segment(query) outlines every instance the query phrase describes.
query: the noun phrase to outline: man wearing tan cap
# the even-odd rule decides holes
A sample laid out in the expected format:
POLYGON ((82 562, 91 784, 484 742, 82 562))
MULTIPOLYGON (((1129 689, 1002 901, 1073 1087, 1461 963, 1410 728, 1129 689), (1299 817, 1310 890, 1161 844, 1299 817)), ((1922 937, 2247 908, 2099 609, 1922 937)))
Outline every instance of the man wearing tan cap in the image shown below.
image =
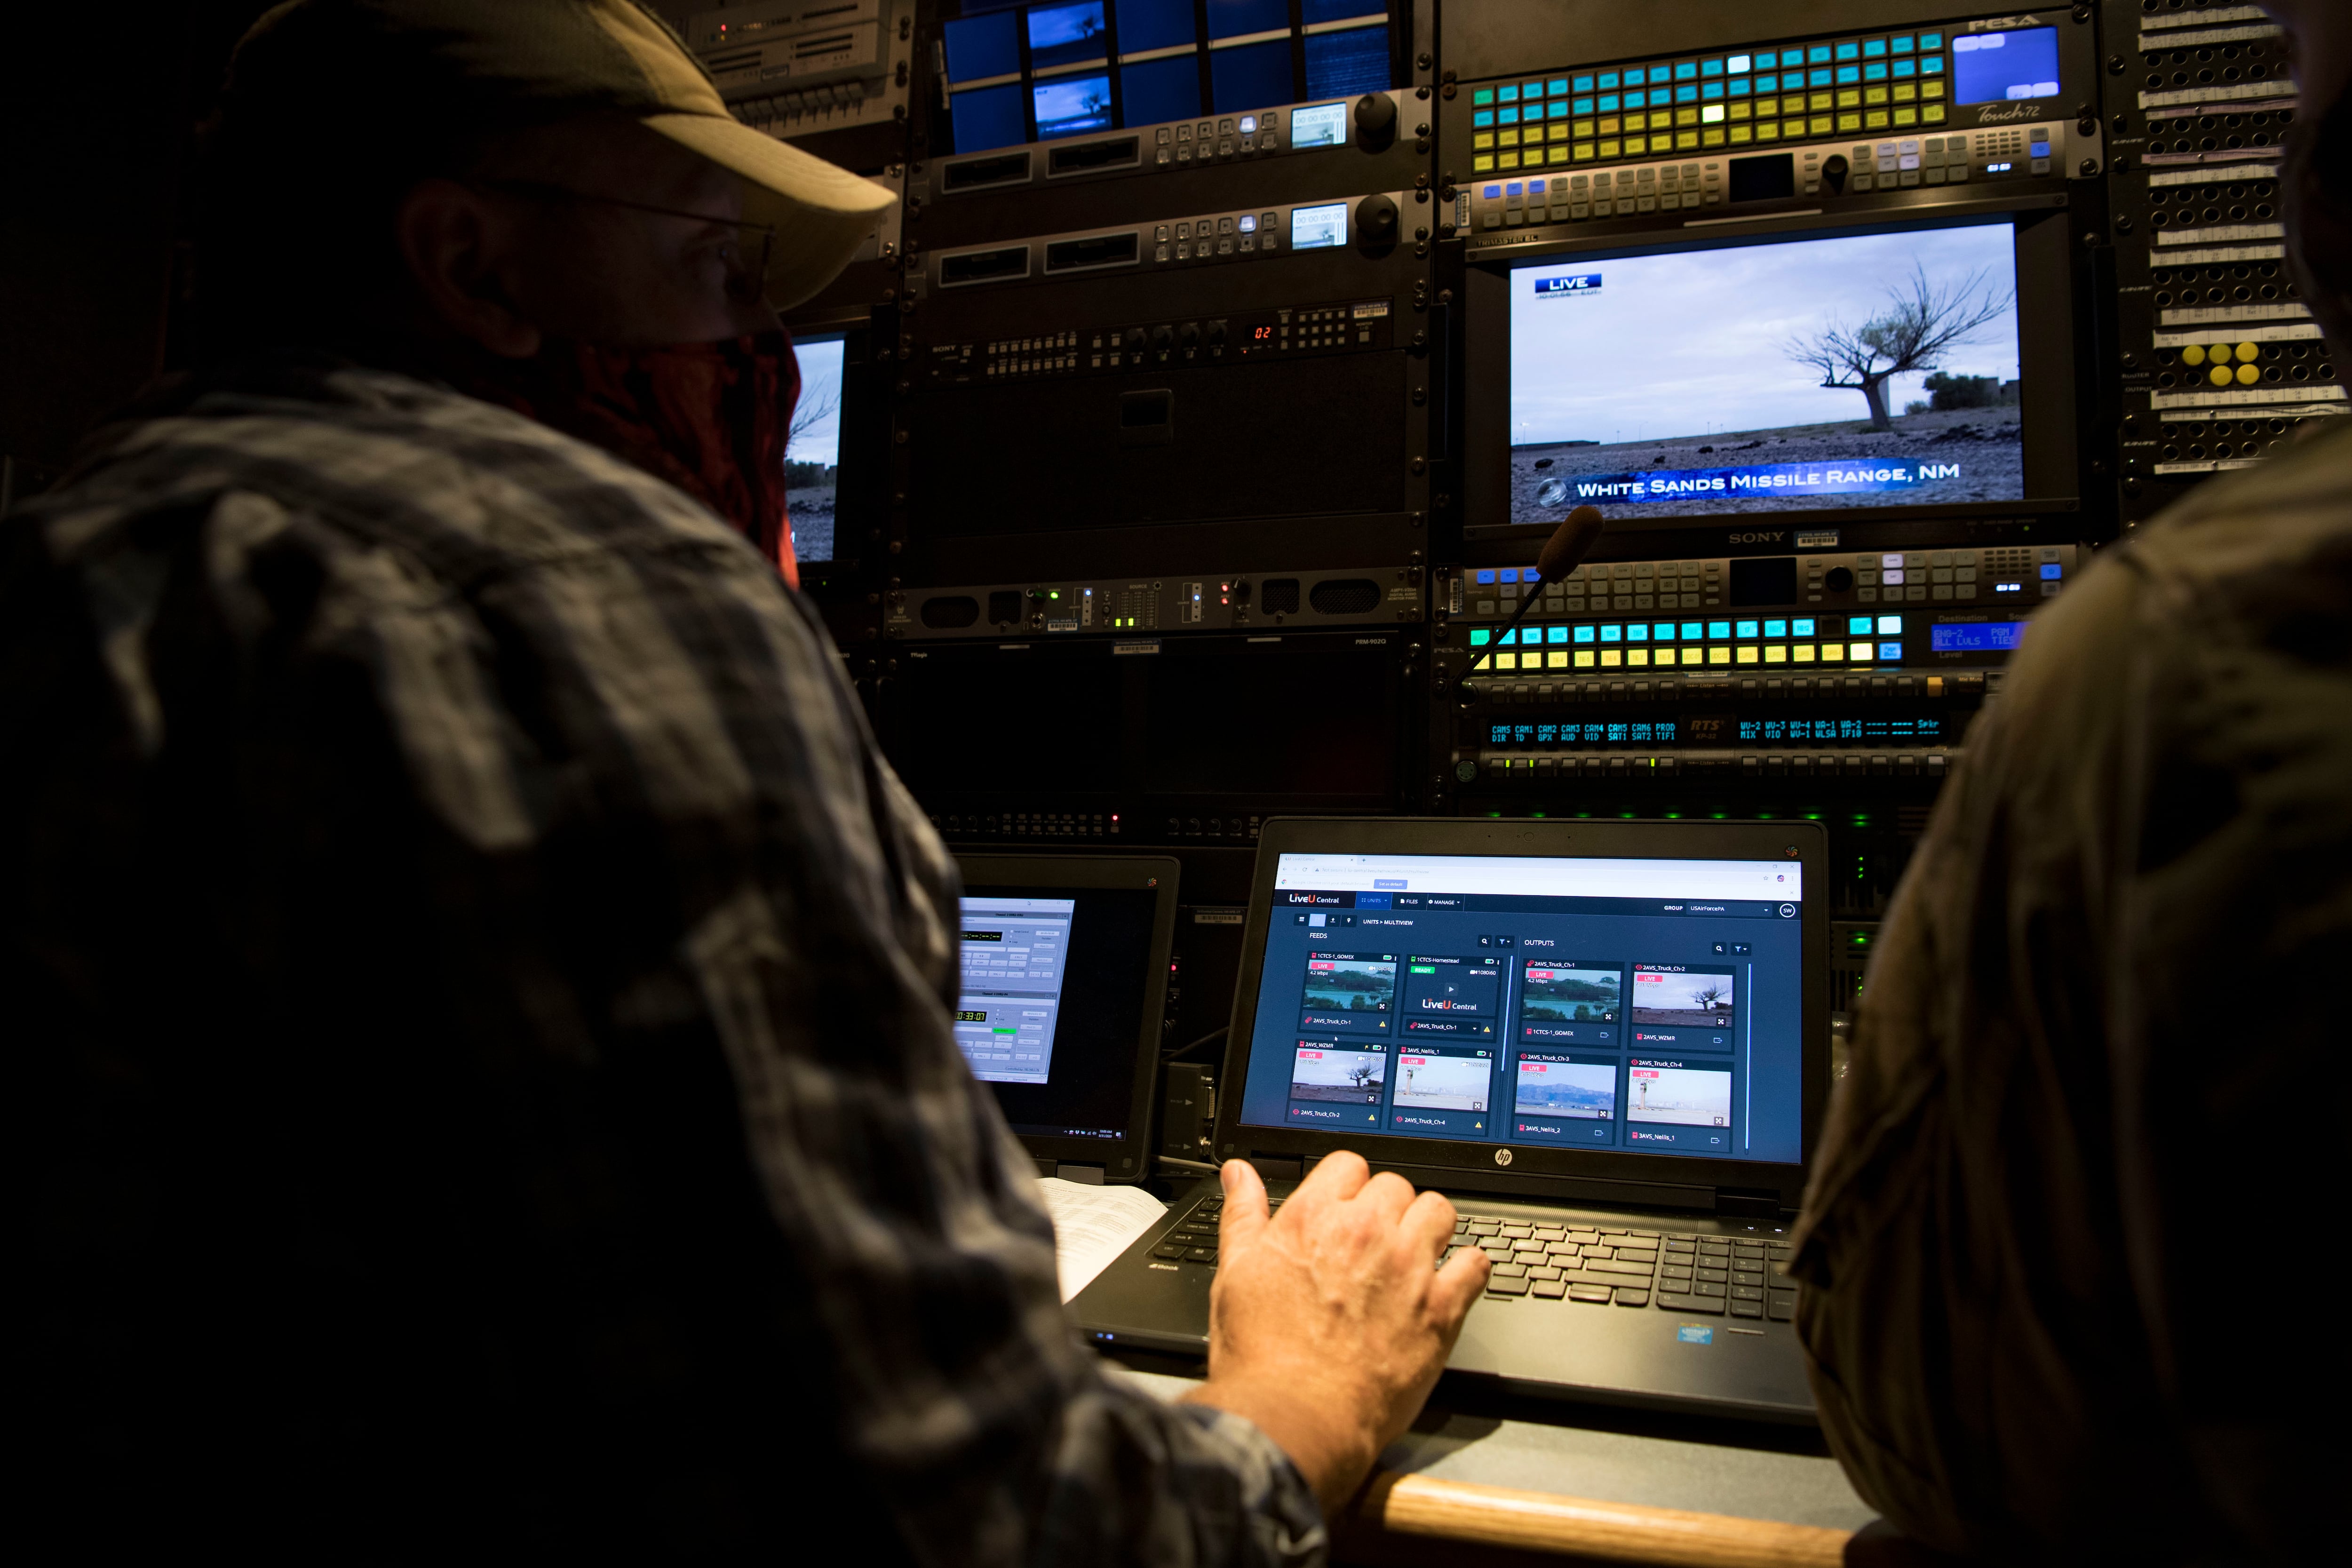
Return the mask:
POLYGON ((1188 1403, 1166 1405, 1108 1377, 1068 1331, 1028 1163, 953 1045, 955 868, 878 753, 819 620, 790 588, 780 458, 794 375, 772 306, 808 296, 845 261, 886 198, 871 185, 740 127, 667 28, 621 0, 301 0, 265 17, 238 51, 218 127, 206 251, 207 368, 100 437, 76 472, 0 533, 0 913, 11 1051, 17 1531, 90 1557, 207 1545, 325 1560, 490 1553, 983 1563, 1312 1563, 1324 1521, 1426 1394, 1486 1268, 1475 1252, 1433 1269, 1453 1222, 1445 1200, 1334 1157, 1270 1220, 1254 1173, 1233 1168, 1209 1380, 1188 1403))

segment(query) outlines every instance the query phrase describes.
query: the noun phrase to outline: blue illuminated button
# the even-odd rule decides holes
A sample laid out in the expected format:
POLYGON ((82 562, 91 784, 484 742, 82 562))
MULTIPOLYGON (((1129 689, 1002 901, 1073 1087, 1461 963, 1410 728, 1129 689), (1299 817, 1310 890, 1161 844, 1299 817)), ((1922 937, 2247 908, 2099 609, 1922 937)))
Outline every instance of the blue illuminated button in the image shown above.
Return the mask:
POLYGON ((1622 640, 1623 627, 1622 624, 1604 626, 1600 630, 1600 640, 1604 643, 1616 643, 1622 640))
POLYGON ((1595 627, 1591 625, 1580 625, 1574 628, 1574 641, 1579 644, 1590 644, 1595 640, 1595 627))
POLYGON ((1541 179, 1528 181, 1528 191, 1530 195, 1544 194, 1546 186, 1546 182, 1541 179))
POLYGON ((1500 184, 1489 184, 1482 188, 1482 195, 1484 199, 1491 201, 1500 199, 1503 193, 1500 184))
POLYGON ((1703 75, 1710 77, 1722 76, 1725 71, 1725 62, 1721 59, 1710 59, 1701 63, 1701 71, 1703 75))
MULTIPOLYGON (((1619 73, 1614 71, 1600 72, 1597 87, 1601 89, 1609 89, 1617 88, 1621 85, 1619 73)), ((1638 74, 1634 79, 1639 80, 1638 74)))
POLYGON ((1731 634, 1731 623, 1727 621, 1712 621, 1707 624, 1707 635, 1710 639, 1727 639, 1731 634))
POLYGON ((1572 100, 1572 112, 1577 115, 1589 115, 1594 112, 1593 100, 1590 98, 1579 98, 1572 100))
POLYGON ((2063 566, 2055 562, 2041 564, 2040 574, 2043 580, 2055 580, 2063 575, 2063 566))
POLYGON ((1918 37, 1918 47, 1922 52, 1940 49, 1943 42, 1942 35, 1938 32, 1923 32, 1918 37))
POLYGON ((1502 86, 1497 91, 1498 101, 1504 103, 1512 103, 1518 100, 1520 90, 1517 84, 1502 86))
POLYGON ((1884 39, 1870 39, 1864 42, 1862 46, 1862 53, 1866 58, 1885 57, 1887 52, 1887 41, 1884 39))
POLYGON ((1788 634, 1788 622, 1781 620, 1767 620, 1763 626, 1763 636, 1775 638, 1785 637, 1788 634))
POLYGON ((1579 92, 1587 92, 1594 89, 1594 78, 1591 75, 1583 75, 1572 78, 1572 90, 1579 92))
POLYGON ((1808 77, 1809 86, 1824 86, 1832 84, 1832 72, 1829 68, 1811 70, 1808 77))
POLYGON ((1482 569, 1476 572, 1476 582, 1482 584, 1493 584, 1497 581, 1496 573, 1490 569, 1482 569))
POLYGON ((1697 89, 1695 86, 1679 86, 1675 89, 1675 102, 1688 102, 1696 100, 1697 89))
POLYGON ((1899 660, 1902 657, 1902 646, 1900 642, 1881 642, 1879 646, 1878 658, 1883 660, 1899 660))
POLYGON ((1547 86, 1550 96, 1561 96, 1567 94, 1570 89, 1567 79, 1552 79, 1547 86))
POLYGON ((1864 79, 1867 81, 1879 81, 1886 79, 1888 72, 1888 66, 1884 60, 1866 63, 1863 68, 1864 79))
POLYGON ((1816 624, 1813 619, 1796 619, 1792 624, 1792 634, 1798 637, 1811 637, 1816 635, 1815 627, 1816 624))
POLYGON ((1768 69, 1775 66, 1777 62, 1774 51, 1769 50, 1759 50, 1753 57, 1753 63, 1756 69, 1768 69))
POLYGON ((1497 111, 1500 123, 1507 126, 1518 123, 1520 117, 1520 110, 1516 108, 1505 108, 1497 111))
POLYGON ((1940 54, 1923 56, 1920 62, 1921 74, 1938 74, 1943 68, 1943 61, 1940 54))
POLYGON ((1491 109, 1474 111, 1474 128, 1491 127, 1495 122, 1495 113, 1491 109))
POLYGON ((1567 627, 1555 626, 1547 629, 1546 642, 1553 644, 1563 644, 1569 641, 1569 632, 1567 627))
POLYGON ((1732 79, 1729 84, 1729 91, 1734 96, 1747 95, 1754 89, 1755 83, 1752 79, 1746 77, 1732 79))
POLYGON ((1882 635, 1900 635, 1903 630, 1902 616, 1897 615, 1877 616, 1877 632, 1882 635))
POLYGON ((1680 640, 1693 641, 1700 639, 1702 628, 1699 623, 1680 623, 1680 640))
POLYGON ((1893 63, 1893 75, 1898 79, 1909 78, 1916 73, 1917 62, 1913 59, 1899 59, 1893 63))
POLYGON ((1874 619, 1868 616, 1849 617, 1849 634, 1854 636, 1870 636, 1874 631, 1874 619))
POLYGON ((1856 59, 1861 52, 1858 42, 1839 42, 1834 47, 1835 58, 1840 61, 1856 59))
POLYGON ((1685 61, 1677 63, 1674 68, 1675 79, 1681 80, 1696 79, 1698 68, 1696 62, 1685 61))
POLYGON ((1830 61, 1832 58, 1832 48, 1828 46, 1812 46, 1807 52, 1807 64, 1818 64, 1830 61))
POLYGON ((1750 639, 1759 636, 1759 622, 1754 620, 1744 620, 1737 623, 1737 637, 1742 639, 1750 639))
POLYGON ((1625 630, 1625 637, 1628 642, 1646 641, 1649 637, 1649 627, 1647 624, 1636 623, 1628 626, 1625 630))
MULTIPOLYGON (((1507 584, 1514 584, 1519 581, 1519 574, 1517 569, 1503 569, 1500 573, 1500 582, 1507 584)), ((1515 194, 1520 188, 1515 183, 1510 188, 1515 194)))
POLYGON ((1910 36, 1898 36, 1892 38, 1890 47, 1894 53, 1900 54, 1912 52, 1915 47, 1915 38, 1910 36))
POLYGON ((1836 67, 1836 81, 1840 84, 1851 84, 1860 80, 1861 67, 1853 65, 1836 67))

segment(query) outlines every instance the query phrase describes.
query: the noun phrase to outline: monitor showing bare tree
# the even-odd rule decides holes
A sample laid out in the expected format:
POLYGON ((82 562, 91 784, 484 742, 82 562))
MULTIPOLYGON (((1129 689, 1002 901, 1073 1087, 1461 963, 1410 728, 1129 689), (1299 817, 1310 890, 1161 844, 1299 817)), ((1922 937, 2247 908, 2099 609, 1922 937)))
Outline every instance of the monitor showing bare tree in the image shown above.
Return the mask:
POLYGON ((1510 275, 1511 520, 1550 523, 1583 501, 1664 515, 1893 507, 2023 500, 2023 437, 2013 229, 2003 221, 1958 227, 1738 244, 1660 255, 1547 263, 1510 275))
POLYGON ((835 517, 845 349, 843 339, 798 342, 794 346, 801 379, 801 390, 793 410, 785 451, 788 521, 796 559, 806 563, 834 560, 835 517))

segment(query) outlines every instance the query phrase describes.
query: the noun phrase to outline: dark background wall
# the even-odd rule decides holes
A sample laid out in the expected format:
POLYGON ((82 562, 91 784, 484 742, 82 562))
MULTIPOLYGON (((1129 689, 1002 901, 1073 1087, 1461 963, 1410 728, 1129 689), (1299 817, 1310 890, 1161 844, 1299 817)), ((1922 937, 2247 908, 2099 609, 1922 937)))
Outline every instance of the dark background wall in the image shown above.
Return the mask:
POLYGON ((11 16, 9 44, 0 50, 0 446, 19 498, 45 486, 64 465, 81 435, 137 392, 167 361, 170 294, 186 274, 181 239, 188 216, 184 193, 198 118, 206 111, 235 40, 267 6, 266 0, 129 0, 110 8, 42 7, 39 17, 11 16))

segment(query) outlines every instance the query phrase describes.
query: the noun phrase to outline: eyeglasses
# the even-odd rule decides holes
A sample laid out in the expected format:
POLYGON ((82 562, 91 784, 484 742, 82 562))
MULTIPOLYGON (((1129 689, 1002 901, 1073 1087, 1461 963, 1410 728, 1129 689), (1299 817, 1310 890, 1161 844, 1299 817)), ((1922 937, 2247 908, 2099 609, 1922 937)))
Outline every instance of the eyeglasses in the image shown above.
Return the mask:
POLYGON ((582 192, 542 182, 500 179, 478 182, 490 188, 541 199, 596 203, 658 216, 687 219, 735 231, 733 238, 722 248, 721 257, 728 274, 727 289, 731 298, 741 303, 757 302, 762 296, 777 230, 774 226, 661 206, 612 196, 582 192))

